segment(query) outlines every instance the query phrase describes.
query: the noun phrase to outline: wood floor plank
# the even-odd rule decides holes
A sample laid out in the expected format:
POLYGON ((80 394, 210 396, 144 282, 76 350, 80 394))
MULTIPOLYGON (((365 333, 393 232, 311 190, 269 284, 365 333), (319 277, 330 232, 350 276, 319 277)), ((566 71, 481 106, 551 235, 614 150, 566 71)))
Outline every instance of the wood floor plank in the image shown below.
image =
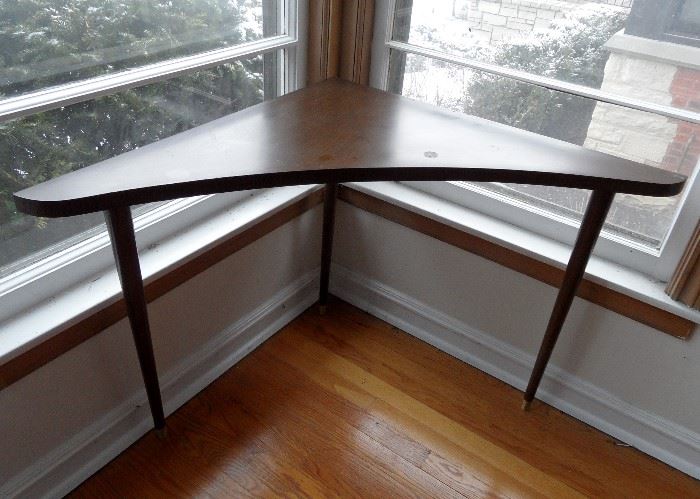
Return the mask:
MULTIPOLYGON (((245 446, 255 448, 254 452, 242 459, 237 456, 232 464, 239 463, 244 466, 224 466, 221 470, 235 480, 250 477, 261 481, 278 496, 315 497, 334 495, 327 493, 331 479, 336 493, 340 493, 344 485, 345 471, 354 469, 350 467, 343 470, 344 474, 332 475, 323 468, 319 471, 314 464, 314 459, 332 449, 332 443, 314 441, 313 435, 308 439, 308 430, 300 432, 301 428, 295 424, 295 417, 286 410, 287 403, 284 397, 273 399, 262 397, 263 385, 253 393, 256 400, 251 402, 237 392, 249 385, 247 375, 239 370, 236 377, 238 382, 223 394, 220 390, 208 390, 203 396, 210 406, 218 407, 213 416, 202 419, 192 419, 187 422, 194 433, 206 433, 234 438, 240 427, 246 428, 245 435, 238 435, 246 441, 245 446)), ((224 451, 228 444, 219 438, 219 445, 224 451)))
POLYGON ((386 449, 348 424, 345 418, 335 415, 326 408, 333 401, 323 397, 323 391, 317 386, 310 387, 300 382, 298 374, 290 369, 284 369, 285 377, 272 373, 266 366, 273 365, 272 358, 266 359, 265 351, 259 351, 259 362, 242 363, 241 372, 237 373, 241 384, 255 383, 258 387, 252 397, 249 392, 242 393, 235 401, 268 428, 267 435, 274 434, 281 437, 274 442, 279 448, 287 446, 297 451, 301 459, 295 460, 299 466, 318 460, 322 462, 343 461, 343 469, 318 467, 315 463, 308 471, 317 473, 324 483, 331 484, 344 476, 345 483, 336 483, 331 489, 342 491, 346 497, 358 487, 357 476, 363 476, 362 487, 371 486, 358 492, 363 496, 380 491, 384 494, 398 493, 403 497, 424 497, 438 493, 442 496, 450 491, 435 478, 412 467, 407 461, 386 449), (268 419, 271 412, 279 412, 281 418, 268 419))
POLYGON ((491 442, 423 403, 366 371, 344 358, 313 342, 303 342, 303 337, 296 328, 287 335, 277 337, 271 344, 282 343, 282 351, 294 353, 288 356, 290 362, 298 362, 298 366, 311 375, 315 381, 323 386, 335 385, 335 389, 348 394, 366 393, 430 428, 444 437, 454 442, 472 455, 474 460, 481 460, 497 470, 509 473, 524 485, 551 497, 582 497, 575 490, 491 442), (334 377, 340 378, 349 385, 344 386, 338 383, 334 377))
POLYGON ((618 445, 614 439, 575 420, 544 404, 537 404, 537 417, 530 417, 519 409, 520 393, 491 377, 407 335, 384 323, 378 328, 373 318, 341 303, 330 316, 311 321, 301 317, 299 331, 326 345, 334 351, 374 371, 376 375, 429 405, 452 415, 457 420, 550 474, 554 475, 587 494, 616 496, 628 494, 643 498, 648 495, 647 478, 652 473, 667 493, 680 497, 685 493, 684 484, 694 480, 665 465, 660 471, 658 462, 633 449, 618 445), (614 475, 625 478, 610 481, 614 475))
POLYGON ((336 299, 324 317, 311 308, 168 418, 168 438, 160 440, 150 433, 75 490, 73 497, 214 497, 667 497, 700 498, 699 482, 633 449, 616 446, 613 439, 541 403, 526 414, 519 409, 521 394, 507 385, 336 299))
MULTIPOLYGON (((330 373, 324 373, 330 387, 349 405, 360 415, 350 415, 347 410, 343 410, 347 421, 368 436, 441 481, 460 494, 469 497, 487 497, 496 495, 500 497, 537 497, 538 495, 519 484, 508 474, 502 473, 498 476, 484 465, 476 473, 473 468, 477 468, 481 462, 478 456, 472 455, 466 456, 463 449, 459 449, 436 434, 428 427, 421 426, 411 419, 412 424, 405 424, 405 416, 384 405, 379 411, 372 410, 382 404, 379 400, 368 397, 346 387, 344 381, 330 373), (371 400, 364 408, 354 405, 353 400, 365 403, 371 400), (493 488, 499 488, 499 494, 491 494, 493 488), (466 461, 470 463, 469 469, 461 464, 466 461), (431 433, 432 438, 425 438, 425 432, 431 433), (457 456, 447 459, 444 455, 457 456), (391 418, 382 417, 391 413, 391 418), (452 447, 450 453, 444 450, 452 447), (420 438, 420 442, 415 439, 420 438)), ((289 366, 285 373, 297 369, 278 356, 277 361, 289 366)), ((324 407, 332 407, 326 398, 323 402, 324 407)), ((327 390, 328 398, 332 398, 334 394, 327 390)))

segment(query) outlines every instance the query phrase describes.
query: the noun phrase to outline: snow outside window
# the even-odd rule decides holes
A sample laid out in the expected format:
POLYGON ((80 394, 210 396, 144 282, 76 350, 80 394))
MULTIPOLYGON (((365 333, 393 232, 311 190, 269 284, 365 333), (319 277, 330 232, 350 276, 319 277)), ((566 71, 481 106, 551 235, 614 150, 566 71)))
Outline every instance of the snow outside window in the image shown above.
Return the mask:
MULTIPOLYGON (((633 264, 663 280, 668 278, 700 214, 697 189, 693 185, 700 157, 700 39, 697 20, 683 18, 694 14, 691 2, 658 0, 399 0, 379 2, 373 50, 372 84, 407 97, 526 130, 685 175, 692 179, 684 193, 672 198, 654 198, 618 194, 610 213, 598 251, 625 264, 633 264), (650 22, 670 26, 684 26, 686 43, 676 36, 671 43, 662 29, 644 31, 650 22), (668 262, 661 261, 665 251, 668 262)), ((558 239, 572 242, 590 192, 550 187, 504 184, 422 183, 417 186, 558 239)))
MULTIPOLYGON (((13 192, 143 146, 255 104, 296 88, 296 79, 288 78, 293 71, 297 41, 296 2, 291 0, 166 0, 83 0, 22 0, 0 3, 0 296, 3 292, 3 281, 30 267, 105 230, 101 213, 61 219, 43 219, 18 213, 12 200, 13 192), (37 109, 31 106, 38 100, 44 103, 37 109)), ((142 214, 160 205, 134 207, 135 215, 142 214)))

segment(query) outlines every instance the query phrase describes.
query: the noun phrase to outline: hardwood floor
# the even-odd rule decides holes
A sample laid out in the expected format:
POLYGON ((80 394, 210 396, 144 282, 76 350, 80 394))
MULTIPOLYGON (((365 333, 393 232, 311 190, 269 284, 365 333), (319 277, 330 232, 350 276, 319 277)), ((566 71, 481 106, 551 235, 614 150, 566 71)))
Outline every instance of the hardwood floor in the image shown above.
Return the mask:
POLYGON ((691 478, 538 401, 527 414, 520 409, 522 393, 351 306, 335 300, 323 317, 311 308, 168 418, 168 438, 161 441, 151 432, 77 489, 72 497, 319 497, 636 497, 681 498, 700 497, 700 482, 691 478))

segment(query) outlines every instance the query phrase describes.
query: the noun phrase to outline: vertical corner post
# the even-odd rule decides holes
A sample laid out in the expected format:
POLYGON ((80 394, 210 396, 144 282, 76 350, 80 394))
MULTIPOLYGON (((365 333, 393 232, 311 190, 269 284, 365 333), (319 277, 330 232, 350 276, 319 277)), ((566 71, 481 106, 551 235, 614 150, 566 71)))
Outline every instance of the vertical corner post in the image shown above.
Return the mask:
POLYGON ((322 245, 321 258, 320 290, 319 295, 319 305, 322 313, 324 312, 328 299, 329 282, 334 230, 335 220, 335 210, 337 194, 337 183, 327 183, 325 187, 323 211, 322 245))

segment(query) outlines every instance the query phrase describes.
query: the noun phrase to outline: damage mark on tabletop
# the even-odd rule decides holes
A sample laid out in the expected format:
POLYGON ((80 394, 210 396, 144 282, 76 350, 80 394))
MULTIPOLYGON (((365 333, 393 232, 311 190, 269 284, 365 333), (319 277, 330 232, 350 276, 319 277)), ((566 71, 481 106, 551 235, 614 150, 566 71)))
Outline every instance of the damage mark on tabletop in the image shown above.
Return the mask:
POLYGON ((426 158, 436 158, 438 157, 438 153, 433 151, 426 151, 425 150, 424 155, 426 158))

